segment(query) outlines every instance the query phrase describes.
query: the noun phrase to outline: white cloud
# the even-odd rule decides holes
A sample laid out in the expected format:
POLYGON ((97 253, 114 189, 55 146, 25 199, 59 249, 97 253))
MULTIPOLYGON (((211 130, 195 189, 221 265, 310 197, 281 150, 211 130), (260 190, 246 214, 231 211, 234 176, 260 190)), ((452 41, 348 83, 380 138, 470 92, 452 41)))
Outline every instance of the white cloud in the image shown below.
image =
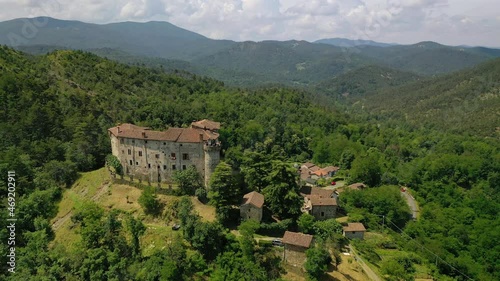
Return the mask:
POLYGON ((0 0, 0 20, 22 17, 47 16, 98 23, 116 22, 129 20, 134 21, 164 20, 212 38, 240 40, 256 40, 273 39, 280 40, 299 39, 312 40, 328 37, 338 37, 359 38, 390 42, 412 43, 425 40, 434 40, 447 44, 459 44, 500 46, 500 18, 497 12, 500 8, 500 2, 496 0, 481 0, 464 2, 460 0, 314 0, 307 1, 299 0, 116 0, 112 1, 96 0, 82 0, 78 1, 66 0, 0 0))

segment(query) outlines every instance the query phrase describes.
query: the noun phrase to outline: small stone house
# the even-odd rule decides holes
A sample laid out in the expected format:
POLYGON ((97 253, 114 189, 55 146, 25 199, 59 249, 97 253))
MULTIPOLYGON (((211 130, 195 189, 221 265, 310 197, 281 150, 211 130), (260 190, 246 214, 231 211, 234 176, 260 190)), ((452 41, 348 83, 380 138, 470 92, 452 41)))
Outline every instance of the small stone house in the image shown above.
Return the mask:
POLYGON ((337 201, 334 197, 334 191, 330 189, 324 189, 316 187, 303 186, 300 191, 301 194, 304 198, 304 205, 302 209, 303 212, 306 212, 312 215, 318 220, 324 220, 334 218, 336 214, 337 206, 337 201))
POLYGON ((282 239, 282 243, 284 244, 284 255, 283 260, 289 264, 293 266, 298 266, 302 267, 306 259, 306 250, 310 248, 313 244, 313 236, 311 235, 301 233, 286 231, 282 239))
POLYGON ((346 238, 353 239, 364 239, 364 233, 367 231, 362 223, 348 223, 348 226, 343 227, 343 234, 346 238))
POLYGON ((264 201, 264 196, 257 192, 253 191, 244 195, 243 198, 242 203, 240 207, 240 217, 244 220, 253 219, 259 222, 262 220, 263 207, 264 201))
POLYGON ((318 195, 312 195, 305 198, 306 202, 306 209, 308 209, 310 214, 316 218, 314 219, 320 220, 324 220, 328 219, 335 218, 337 206, 337 202, 335 198, 327 197, 322 197, 318 195))

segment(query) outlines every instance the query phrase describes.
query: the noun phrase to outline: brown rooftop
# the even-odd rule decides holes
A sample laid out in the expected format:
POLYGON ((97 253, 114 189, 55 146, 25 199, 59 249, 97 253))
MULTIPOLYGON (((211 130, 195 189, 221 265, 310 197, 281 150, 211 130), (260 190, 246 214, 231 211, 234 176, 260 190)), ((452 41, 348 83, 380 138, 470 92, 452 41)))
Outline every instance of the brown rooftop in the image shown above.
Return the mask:
POLYGON ((316 166, 316 165, 310 162, 307 162, 302 165, 303 166, 304 166, 308 168, 310 168, 314 166, 316 166))
POLYGON ((335 198, 331 198, 329 197, 325 198, 317 195, 311 195, 307 198, 309 198, 311 202, 311 206, 337 206, 337 202, 335 198))
POLYGON ((301 233, 286 231, 281 241, 285 244, 293 245, 301 247, 308 248, 310 247, 313 240, 313 236, 311 235, 301 233))
POLYGON ((262 208, 262 207, 264 203, 264 196, 261 194, 257 192, 253 191, 253 192, 248 193, 243 196, 243 200, 242 205, 249 204, 251 204, 258 208, 262 208))
POLYGON ((324 198, 328 198, 332 197, 334 190, 330 189, 326 189, 315 187, 308 186, 304 186, 300 188, 300 194, 305 197, 316 196, 318 196, 324 198))
POLYGON ((346 232, 362 232, 367 231, 362 223, 348 223, 348 226, 342 228, 346 232))
POLYGON ((220 123, 218 122, 212 121, 207 119, 203 119, 203 120, 192 122, 191 126, 194 128, 197 128, 202 129, 215 131, 220 129, 220 123))
POLYGON ((211 131, 193 128, 170 128, 165 131, 154 131, 147 127, 143 127, 130 124, 121 124, 107 130, 115 136, 121 138, 126 138, 148 140, 167 141, 174 142, 197 143, 211 139, 218 139, 219 134, 211 131))

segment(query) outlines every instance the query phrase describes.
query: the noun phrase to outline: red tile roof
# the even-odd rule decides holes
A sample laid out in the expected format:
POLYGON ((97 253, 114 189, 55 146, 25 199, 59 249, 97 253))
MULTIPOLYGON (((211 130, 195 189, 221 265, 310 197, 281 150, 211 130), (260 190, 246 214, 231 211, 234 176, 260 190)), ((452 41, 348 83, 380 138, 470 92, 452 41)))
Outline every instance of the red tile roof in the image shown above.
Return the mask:
POLYGON ((116 137, 127 138, 149 140, 169 141, 173 142, 196 143, 201 142, 200 134, 203 138, 203 142, 209 139, 217 139, 219 135, 218 133, 206 130, 191 128, 170 128, 165 131, 154 131, 147 127, 142 127, 131 124, 121 124, 107 130, 116 137))
POLYGON ((218 122, 212 121, 207 119, 203 119, 203 120, 192 122, 191 126, 194 128, 205 129, 215 131, 220 129, 220 123, 218 122))
POLYGON ((309 198, 311 202, 311 206, 337 206, 337 202, 335 198, 325 197, 327 198, 316 195, 311 195, 307 198, 309 198))
POLYGON ((286 231, 281 241, 285 244, 293 245, 301 247, 308 248, 310 247, 313 240, 313 236, 311 235, 301 233, 286 231))
POLYGON ((362 232, 367 231, 362 223, 348 223, 348 226, 343 227, 343 230, 346 232, 362 232))
POLYGON ((257 192, 253 191, 253 192, 248 193, 243 196, 243 200, 242 205, 248 204, 252 204, 254 206, 261 209, 264 203, 264 196, 261 194, 257 192))

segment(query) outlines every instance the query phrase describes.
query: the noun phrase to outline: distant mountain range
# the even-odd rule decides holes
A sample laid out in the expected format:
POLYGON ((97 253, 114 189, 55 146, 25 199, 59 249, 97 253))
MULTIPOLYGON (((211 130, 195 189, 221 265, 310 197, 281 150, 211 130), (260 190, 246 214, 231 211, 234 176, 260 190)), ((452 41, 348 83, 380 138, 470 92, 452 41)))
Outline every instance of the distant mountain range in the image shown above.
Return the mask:
POLYGON ((161 67, 166 70, 180 69, 202 75, 210 76, 235 86, 254 86, 276 83, 299 86, 311 86, 369 65, 393 68, 403 72, 409 72, 424 76, 443 74, 473 66, 493 58, 500 57, 500 50, 480 47, 471 48, 446 46, 431 42, 423 42, 412 45, 396 45, 364 40, 352 40, 337 38, 319 40, 313 43, 305 41, 287 41, 237 42, 229 40, 214 40, 165 22, 149 22, 145 23, 127 22, 100 25, 42 17, 33 19, 18 19, 0 22, 0 44, 12 46, 29 53, 39 54, 58 49, 79 49, 130 64, 142 64, 152 67, 161 67), (25 27, 31 24, 32 30, 25 27), (23 35, 26 30, 32 33, 23 35))
POLYGON ((383 43, 377 42, 370 40, 360 40, 362 39, 354 40, 342 38, 329 38, 327 39, 321 39, 313 42, 315 43, 319 43, 332 45, 340 47, 350 47, 365 46, 369 46, 384 47, 397 45, 399 44, 391 43, 383 43))

